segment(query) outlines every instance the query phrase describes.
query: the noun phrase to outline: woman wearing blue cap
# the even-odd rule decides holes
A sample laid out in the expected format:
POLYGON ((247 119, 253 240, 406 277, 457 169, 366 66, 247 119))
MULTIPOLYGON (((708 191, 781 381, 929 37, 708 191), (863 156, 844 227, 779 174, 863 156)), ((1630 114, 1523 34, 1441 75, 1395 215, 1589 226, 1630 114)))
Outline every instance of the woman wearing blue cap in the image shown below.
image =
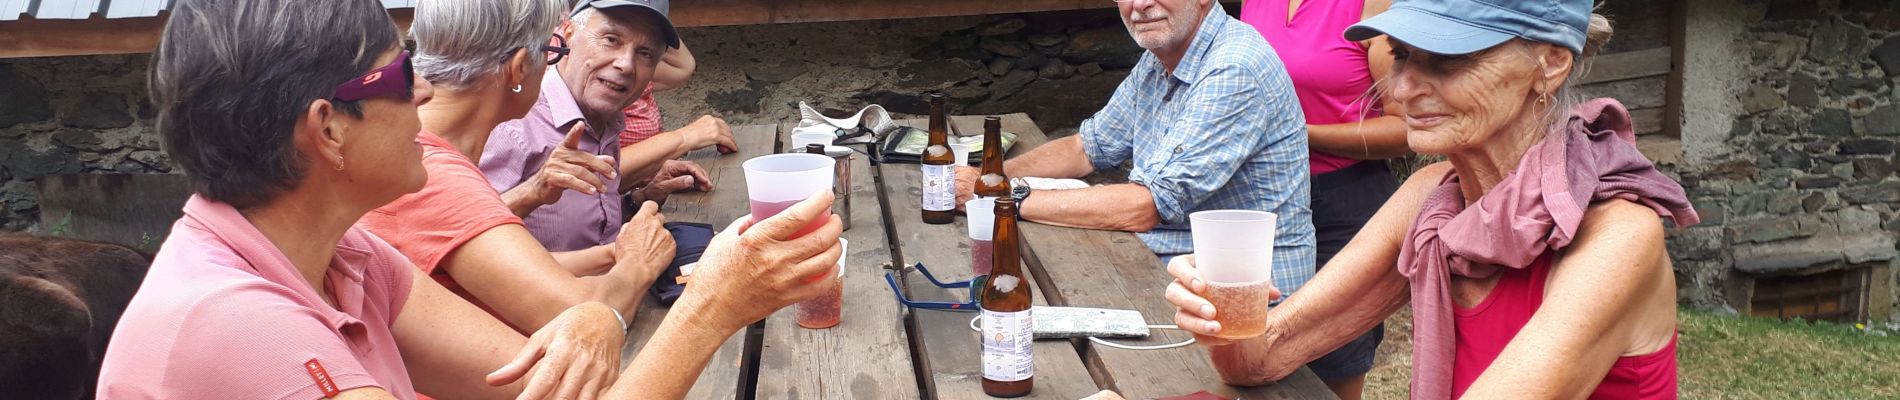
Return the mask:
POLYGON ((1166 293, 1179 310, 1175 322, 1201 336, 1225 382, 1254 385, 1279 379, 1369 330, 1408 302, 1414 306, 1412 398, 1676 398, 1675 287, 1659 216, 1685 227, 1699 221, 1679 184, 1662 175, 1636 149, 1627 111, 1612 99, 1581 100, 1571 88, 1586 62, 1611 36, 1608 21, 1592 13, 1589 0, 1398 0, 1385 12, 1350 27, 1345 38, 1361 41, 1386 34, 1396 64, 1380 88, 1401 106, 1410 149, 1448 159, 1414 173, 1351 242, 1296 295, 1269 313, 1266 335, 1234 343, 1211 336, 1221 330, 1191 257, 1177 257, 1169 269, 1178 279, 1166 293))

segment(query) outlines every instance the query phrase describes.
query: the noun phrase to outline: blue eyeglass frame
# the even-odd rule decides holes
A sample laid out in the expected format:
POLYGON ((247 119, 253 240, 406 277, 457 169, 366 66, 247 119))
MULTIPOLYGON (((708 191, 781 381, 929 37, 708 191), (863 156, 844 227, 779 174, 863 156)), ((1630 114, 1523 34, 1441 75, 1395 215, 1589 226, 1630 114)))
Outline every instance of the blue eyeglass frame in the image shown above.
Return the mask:
POLYGON ((899 302, 907 307, 962 312, 975 312, 980 310, 980 299, 979 292, 987 279, 987 275, 980 275, 966 281, 948 282, 943 282, 934 277, 924 265, 920 262, 900 269, 887 265, 885 279, 899 302), (896 274, 907 274, 912 270, 919 272, 931 283, 938 288, 949 289, 968 288, 967 302, 922 301, 909 299, 896 281, 896 274))

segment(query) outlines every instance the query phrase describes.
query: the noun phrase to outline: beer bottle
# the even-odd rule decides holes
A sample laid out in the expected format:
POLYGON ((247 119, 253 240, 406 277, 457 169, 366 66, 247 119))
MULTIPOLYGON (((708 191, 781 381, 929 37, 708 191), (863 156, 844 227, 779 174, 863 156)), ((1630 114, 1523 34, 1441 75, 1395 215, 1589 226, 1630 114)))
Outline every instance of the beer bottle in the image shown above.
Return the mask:
POLYGON ((993 243, 992 272, 985 281, 980 295, 983 375, 981 385, 985 394, 994 397, 1020 397, 1028 394, 1032 389, 1034 372, 1032 348, 1033 339, 1032 296, 1030 285, 1021 267, 1019 248, 1020 241, 1016 223, 1017 210, 1012 197, 1003 196, 996 199, 993 243))
POLYGON ((1001 138, 1000 117, 991 116, 984 119, 983 147, 981 165, 981 174, 974 186, 974 195, 978 197, 987 197, 998 198, 1011 196, 1011 189, 1008 176, 1004 173, 1004 151, 1001 138))
POLYGON ((942 93, 930 93, 929 98, 930 109, 928 139, 927 146, 921 156, 922 184, 922 220, 928 224, 948 224, 954 220, 955 200, 956 196, 954 163, 955 159, 947 142, 948 124, 944 108, 944 97, 942 93))

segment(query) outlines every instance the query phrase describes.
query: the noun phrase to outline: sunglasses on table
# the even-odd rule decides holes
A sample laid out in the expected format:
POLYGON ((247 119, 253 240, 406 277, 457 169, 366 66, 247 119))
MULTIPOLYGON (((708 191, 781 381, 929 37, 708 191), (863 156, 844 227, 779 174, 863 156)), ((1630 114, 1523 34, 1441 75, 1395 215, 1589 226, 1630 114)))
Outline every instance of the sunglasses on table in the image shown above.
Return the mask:
POLYGON ((898 268, 886 263, 885 267, 886 271, 885 278, 897 299, 901 304, 913 308, 945 310, 946 311, 973 312, 980 310, 979 293, 988 276, 978 276, 970 280, 946 283, 936 279, 922 263, 916 263, 909 267, 898 268), (922 301, 909 299, 896 281, 896 274, 907 274, 913 270, 919 272, 931 283, 938 288, 947 289, 968 289, 967 301, 961 302, 922 301))
POLYGON ((389 64, 375 69, 363 75, 345 82, 337 87, 330 98, 334 100, 344 102, 357 101, 377 96, 394 94, 407 99, 414 87, 415 77, 409 51, 403 51, 389 64))

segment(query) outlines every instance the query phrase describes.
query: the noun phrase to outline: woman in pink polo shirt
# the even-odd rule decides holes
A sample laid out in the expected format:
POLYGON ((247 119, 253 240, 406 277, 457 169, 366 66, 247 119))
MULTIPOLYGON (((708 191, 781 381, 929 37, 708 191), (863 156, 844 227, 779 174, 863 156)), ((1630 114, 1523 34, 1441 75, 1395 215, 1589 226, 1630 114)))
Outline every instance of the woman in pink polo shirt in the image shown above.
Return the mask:
POLYGON ((623 332, 608 306, 592 301, 568 308, 525 338, 419 273, 392 246, 352 225, 364 214, 424 185, 416 106, 431 99, 429 86, 415 80, 393 24, 376 0, 178 0, 174 4, 150 71, 150 93, 158 111, 158 129, 169 157, 189 176, 194 192, 117 327, 105 355, 98 386, 100 399, 225 398, 237 399, 415 398, 418 390, 447 398, 590 397, 610 388, 674 397, 682 395, 726 336, 777 309, 817 294, 820 288, 801 282, 835 268, 841 224, 828 214, 831 199, 826 193, 762 222, 742 219, 716 238, 697 268, 693 284, 626 374, 617 372, 623 332), (815 218, 826 218, 825 228, 795 240, 784 239, 815 218))

